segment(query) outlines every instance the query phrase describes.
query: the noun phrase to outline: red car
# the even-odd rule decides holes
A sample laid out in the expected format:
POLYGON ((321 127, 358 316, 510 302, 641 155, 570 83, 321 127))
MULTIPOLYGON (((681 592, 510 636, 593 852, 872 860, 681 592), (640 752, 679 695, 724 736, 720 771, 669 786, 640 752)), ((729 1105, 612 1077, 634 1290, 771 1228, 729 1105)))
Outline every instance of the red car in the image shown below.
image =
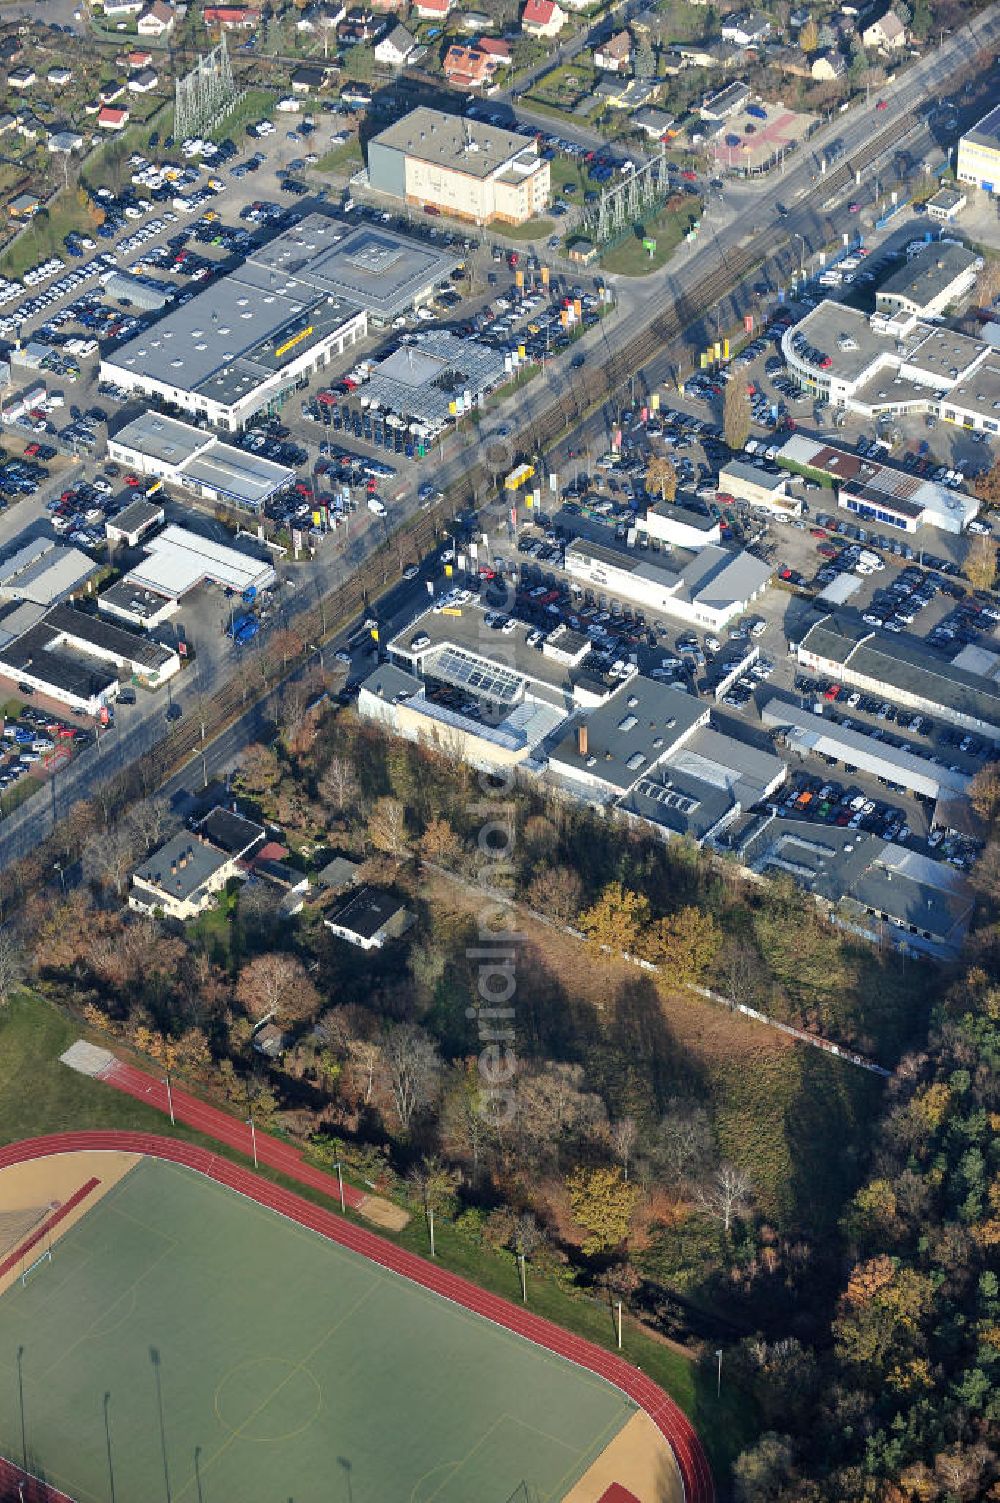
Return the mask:
POLYGON ((841 693, 841 686, 838 684, 832 684, 824 691, 823 698, 829 701, 835 701, 841 693))
POLYGON ((24 451, 24 457, 31 458, 37 457, 40 451, 40 445, 36 442, 32 442, 27 445, 24 451))
POLYGON ((888 107, 886 100, 882 99, 877 101, 876 108, 877 111, 885 111, 888 107))
POLYGON ((697 173, 691 169, 686 169, 681 172, 682 179, 689 182, 697 182, 697 173))
POLYGON ((141 486, 142 482, 139 477, 134 474, 130 473, 124 477, 124 485, 130 488, 137 488, 141 486))

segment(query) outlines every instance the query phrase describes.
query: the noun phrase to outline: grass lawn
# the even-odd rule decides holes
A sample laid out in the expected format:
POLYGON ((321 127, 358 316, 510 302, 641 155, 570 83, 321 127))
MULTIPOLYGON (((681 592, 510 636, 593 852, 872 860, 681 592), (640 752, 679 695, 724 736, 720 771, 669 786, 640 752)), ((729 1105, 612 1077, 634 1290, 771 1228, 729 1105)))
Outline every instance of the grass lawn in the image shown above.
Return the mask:
POLYGON ((0 270, 5 276, 19 278, 25 270, 50 256, 65 256, 64 237, 72 228, 87 232, 89 225, 85 211, 76 200, 75 193, 63 190, 50 201, 47 214, 36 218, 25 232, 8 246, 0 257, 0 270))
POLYGON ((632 276, 645 276, 662 267, 682 240, 692 219, 700 218, 700 206, 690 199, 678 210, 662 210, 634 227, 634 231, 600 258, 603 271, 632 276), (642 240, 647 237, 656 239, 656 250, 651 256, 643 249, 642 240))
POLYGON ((519 241, 530 241, 551 236, 555 228, 554 221, 546 218, 530 220, 520 225, 504 225, 501 231, 498 226, 498 233, 502 233, 503 238, 519 241))
POLYGON ((223 118, 211 134, 211 140, 219 141, 231 137, 241 145, 238 135, 244 132, 244 127, 248 124, 272 113, 277 96, 274 91, 261 88, 251 88, 246 94, 223 118))
MULTIPOLYGON (((45 1001, 28 994, 16 999, 0 1017, 0 1142, 73 1129, 124 1128, 151 1131, 201 1144, 228 1158, 245 1164, 245 1158, 179 1124, 173 1129, 165 1115, 59 1063, 60 1053, 88 1030, 45 1001)), ((626 1324, 624 1354, 670 1392, 695 1423, 718 1475, 723 1478, 736 1454, 754 1439, 755 1422, 744 1397, 731 1386, 717 1401, 713 1374, 700 1370, 659 1341, 626 1324)), ((446 1223, 436 1227, 438 1261, 487 1289, 518 1299, 518 1274, 514 1261, 474 1245, 446 1223)), ((531 1308, 612 1350, 615 1338, 608 1309, 577 1295, 555 1282, 529 1274, 531 1308)), ((414 1219, 398 1238, 401 1244, 426 1253, 423 1227, 414 1219)), ((323 1203, 323 1197, 262 1166, 262 1176, 287 1185, 306 1198, 323 1203)))
POLYGON ((43 785, 42 780, 33 775, 29 774, 22 777, 0 796, 0 811, 4 816, 8 815, 37 792, 43 785))
POLYGON ((339 145, 322 155, 313 170, 325 173, 349 173, 363 164, 363 156, 360 140, 353 136, 350 140, 339 145))
POLYGON ((2 1405, 0 1451, 17 1455, 21 1439, 20 1398, 32 1468, 82 1499, 104 1497, 110 1456, 116 1495, 127 1498, 194 1497, 204 1489, 230 1499, 292 1495, 300 1503, 344 1497, 462 1503, 471 1496, 502 1503, 526 1480, 545 1497, 562 1497, 636 1411, 632 1404, 605 1382, 180 1166, 144 1159, 57 1243, 53 1262, 0 1298, 0 1345, 20 1355, 18 1393, 2 1405), (350 1494, 340 1492, 338 1467, 352 1480, 350 1494))

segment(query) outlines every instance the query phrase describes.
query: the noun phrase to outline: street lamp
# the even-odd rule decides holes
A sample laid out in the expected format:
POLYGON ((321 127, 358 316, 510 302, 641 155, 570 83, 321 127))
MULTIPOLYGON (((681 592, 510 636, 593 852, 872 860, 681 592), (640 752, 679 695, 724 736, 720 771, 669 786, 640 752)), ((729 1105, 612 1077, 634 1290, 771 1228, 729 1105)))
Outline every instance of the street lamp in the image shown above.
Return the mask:
POLYGON ((793 232, 792 238, 800 240, 800 277, 804 282, 805 276, 805 269, 804 265, 806 245, 804 237, 800 232, 793 232))

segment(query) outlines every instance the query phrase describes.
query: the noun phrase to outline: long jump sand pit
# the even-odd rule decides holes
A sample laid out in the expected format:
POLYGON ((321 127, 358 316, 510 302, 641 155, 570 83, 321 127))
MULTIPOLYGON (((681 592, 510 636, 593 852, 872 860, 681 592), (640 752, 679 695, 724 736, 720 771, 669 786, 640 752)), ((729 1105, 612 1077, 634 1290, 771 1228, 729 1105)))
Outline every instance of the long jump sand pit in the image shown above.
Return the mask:
POLYGON ((51 1247, 136 1165, 139 1155, 115 1151, 73 1151, 0 1167, 0 1295, 40 1256, 51 1247))
POLYGON ((563 1503, 601 1503, 614 1487, 624 1488, 640 1503, 685 1503, 678 1466, 669 1445, 647 1414, 639 1409, 612 1440, 586 1473, 566 1494, 563 1503))

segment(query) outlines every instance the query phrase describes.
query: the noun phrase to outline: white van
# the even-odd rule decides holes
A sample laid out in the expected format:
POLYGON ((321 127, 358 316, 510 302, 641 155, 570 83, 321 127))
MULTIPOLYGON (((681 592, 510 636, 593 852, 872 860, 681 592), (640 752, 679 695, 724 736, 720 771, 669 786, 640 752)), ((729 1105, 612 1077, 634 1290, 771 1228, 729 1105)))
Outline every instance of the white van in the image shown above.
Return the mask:
POLYGON ((367 502, 368 509, 377 516, 384 517, 387 515, 387 510, 384 504, 378 496, 374 495, 369 495, 367 502))

